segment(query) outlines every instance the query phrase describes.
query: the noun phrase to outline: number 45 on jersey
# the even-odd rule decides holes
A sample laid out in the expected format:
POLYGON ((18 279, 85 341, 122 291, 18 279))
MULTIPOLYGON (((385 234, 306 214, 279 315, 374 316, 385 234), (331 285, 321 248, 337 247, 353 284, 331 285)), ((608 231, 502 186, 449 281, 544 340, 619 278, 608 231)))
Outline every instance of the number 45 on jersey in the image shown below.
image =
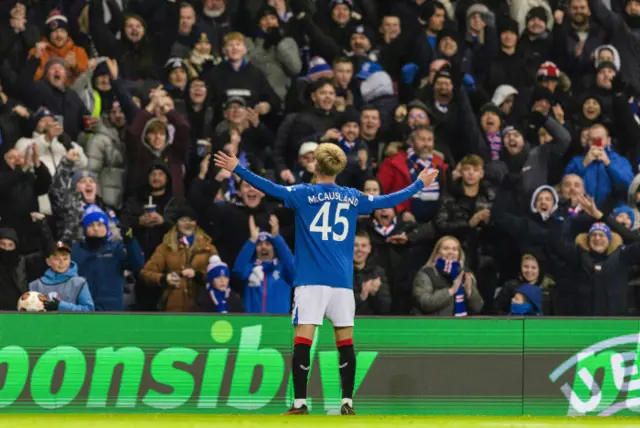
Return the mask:
POLYGON ((344 216, 341 215, 341 211, 349 209, 349 203, 337 203, 337 207, 335 211, 335 216, 332 225, 329 225, 331 206, 331 202, 325 202, 320 209, 314 218, 310 226, 310 232, 321 233, 323 242, 329 240, 331 234, 332 240, 340 242, 345 240, 348 234, 349 226, 348 219, 344 216), (343 224, 342 233, 339 234, 333 231, 334 226, 343 224))

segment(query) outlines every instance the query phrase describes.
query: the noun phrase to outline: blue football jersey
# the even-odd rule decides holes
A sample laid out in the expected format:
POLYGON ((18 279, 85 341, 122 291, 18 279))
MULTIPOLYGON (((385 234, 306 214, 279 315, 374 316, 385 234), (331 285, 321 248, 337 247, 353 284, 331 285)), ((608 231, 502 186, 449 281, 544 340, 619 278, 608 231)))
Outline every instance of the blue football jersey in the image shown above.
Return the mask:
POLYGON ((391 208, 404 201, 423 188, 423 182, 418 180, 410 186, 393 194, 381 196, 367 196, 357 190, 332 184, 305 184, 290 186, 281 186, 252 173, 242 166, 238 166, 234 171, 243 179, 258 189, 283 201, 287 207, 292 208, 295 214, 295 269, 294 286, 311 285, 320 285, 353 289, 353 253, 357 219, 358 215, 368 214, 377 209, 391 208))

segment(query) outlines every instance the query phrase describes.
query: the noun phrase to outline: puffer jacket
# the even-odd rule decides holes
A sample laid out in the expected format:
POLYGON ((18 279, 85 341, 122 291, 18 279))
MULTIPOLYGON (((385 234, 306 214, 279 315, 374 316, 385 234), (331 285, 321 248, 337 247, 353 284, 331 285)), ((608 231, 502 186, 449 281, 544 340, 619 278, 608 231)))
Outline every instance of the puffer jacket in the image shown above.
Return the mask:
POLYGON ((126 244, 121 241, 107 241, 103 246, 96 250, 92 250, 83 242, 73 243, 71 258, 78 266, 78 273, 88 281, 90 291, 94 301, 96 311, 124 311, 124 291, 125 279, 123 273, 125 269, 137 272, 144 265, 144 259, 140 247, 135 239, 127 240, 126 244))
POLYGON ((264 44, 264 39, 260 38, 250 39, 246 39, 249 58, 254 65, 263 71, 270 85, 282 103, 283 103, 291 83, 291 78, 301 72, 302 66, 298 47, 294 39, 289 37, 285 37, 275 46, 265 49, 264 44))
POLYGON ((179 242, 177 227, 173 227, 165 236, 162 243, 147 262, 141 272, 141 278, 149 284, 164 287, 160 303, 160 309, 169 312, 188 312, 196 310, 196 301, 206 283, 206 271, 209 259, 213 255, 219 254, 212 243, 211 238, 200 229, 196 230, 193 244, 188 247, 179 242), (195 277, 190 279, 182 278, 179 287, 175 288, 168 285, 166 281, 166 274, 174 272, 180 274, 183 270, 191 267, 196 273, 195 277))
POLYGON ((99 127, 93 138, 89 142, 87 146, 88 169, 94 173, 98 179, 98 193, 107 205, 120 209, 123 203, 124 189, 124 183, 126 171, 126 162, 125 145, 118 130, 107 122, 103 122, 99 127))
MULTIPOLYGON (((449 295, 449 289, 453 284, 452 280, 446 277, 433 266, 425 266, 417 274, 413 284, 413 296, 417 305, 416 312, 420 314, 429 315, 451 317, 454 315, 455 296, 449 295)), ((477 288, 477 283, 474 275, 472 282, 472 292, 470 296, 465 293, 465 302, 468 314, 480 313, 484 302, 477 288)))
POLYGON ((256 244, 250 240, 246 242, 236 259, 233 269, 234 274, 244 283, 244 308, 247 313, 273 313, 288 314, 291 309, 291 286, 294 274, 294 261, 293 254, 280 234, 272 238, 276 257, 271 263, 261 263, 255 256, 256 244))
MULTIPOLYGON (((40 162, 47 167, 51 177, 54 177, 62 159, 66 156, 67 150, 59 140, 57 136, 49 142, 45 139, 45 135, 34 132, 32 138, 21 138, 16 144, 15 148, 23 153, 27 162, 30 158, 31 149, 30 146, 35 144, 37 149, 40 162)), ((71 166, 73 172, 87 168, 88 160, 82 147, 73 141, 71 144, 73 148, 79 151, 80 155, 79 159, 71 166)), ((52 209, 49 197, 45 194, 40 196, 38 200, 40 212, 48 215, 52 215, 52 209)))

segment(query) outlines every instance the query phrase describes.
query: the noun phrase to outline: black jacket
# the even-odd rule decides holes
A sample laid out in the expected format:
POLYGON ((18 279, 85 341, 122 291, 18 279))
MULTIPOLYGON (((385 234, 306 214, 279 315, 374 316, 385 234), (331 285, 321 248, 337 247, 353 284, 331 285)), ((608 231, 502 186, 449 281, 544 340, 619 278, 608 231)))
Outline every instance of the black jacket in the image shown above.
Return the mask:
MULTIPOLYGON (((5 311, 16 311, 18 300, 22 294, 28 291, 28 285, 25 262, 23 258, 19 256, 17 264, 8 265, 0 262, 0 310, 5 311)), ((0 250, 2 253, 5 250, 0 250)))
POLYGON ((31 219, 30 212, 38 212, 38 197, 48 193, 52 178, 46 166, 42 164, 33 173, 23 171, 19 168, 12 170, 5 165, 0 175, 0 199, 2 203, 0 207, 0 222, 3 226, 12 228, 17 231, 21 243, 20 250, 24 254, 40 250, 41 236, 40 226, 31 219))
POLYGON ((206 86, 212 90, 212 98, 216 104, 217 110, 222 112, 222 105, 229 96, 241 96, 246 100, 247 106, 252 108, 260 102, 269 102, 274 113, 280 104, 279 99, 271 87, 263 71, 258 68, 250 62, 246 62, 240 67, 238 71, 234 70, 229 62, 225 61, 214 68, 206 86))
POLYGON ((384 269, 376 264, 375 260, 369 257, 363 269, 359 270, 354 267, 353 291, 356 303, 356 315, 385 315, 390 313, 391 309, 391 296, 387 279, 384 269), (362 285, 365 281, 380 278, 381 283, 380 287, 375 295, 370 295, 363 301, 361 297, 362 285))
POLYGON ((411 244, 403 245, 398 245, 387 243, 386 239, 390 236, 406 233, 409 234, 417 227, 413 224, 405 223, 399 218, 393 231, 385 237, 376 231, 373 216, 359 222, 358 227, 366 231, 370 236, 373 249, 371 256, 387 275, 390 286, 391 299, 392 303, 391 314, 405 315, 409 313, 411 308, 411 298, 412 274, 406 267, 406 262, 411 248, 411 244))
POLYGON ((564 232, 572 221, 567 221, 563 228, 554 228, 548 236, 548 243, 567 264, 573 279, 567 285, 574 301, 574 312, 569 315, 584 316, 622 316, 627 314, 628 273, 630 265, 635 264, 640 257, 640 244, 622 245, 620 237, 615 233, 606 254, 598 254, 588 250, 586 234, 579 235, 575 244, 564 237, 564 232))
POLYGON ((73 141, 77 141, 79 133, 82 131, 83 123, 83 116, 88 116, 90 113, 76 92, 70 89, 61 90, 52 86, 49 82, 44 79, 33 82, 33 77, 39 64, 39 58, 34 58, 27 61, 25 69, 20 79, 20 84, 22 85, 22 99, 31 110, 36 111, 39 107, 43 106, 50 110, 54 115, 63 116, 63 124, 64 132, 71 137, 73 141))

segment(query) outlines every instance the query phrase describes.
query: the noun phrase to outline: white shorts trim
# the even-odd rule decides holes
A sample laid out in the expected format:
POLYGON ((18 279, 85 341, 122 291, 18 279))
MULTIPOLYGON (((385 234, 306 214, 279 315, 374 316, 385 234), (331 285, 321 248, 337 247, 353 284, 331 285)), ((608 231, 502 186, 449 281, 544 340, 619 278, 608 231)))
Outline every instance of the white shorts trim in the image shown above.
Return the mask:
POLYGON ((294 305, 292 315, 292 321, 293 325, 314 325, 319 326, 323 324, 323 319, 326 317, 334 327, 350 327, 354 326, 355 311, 355 301, 353 290, 345 288, 340 288, 318 285, 297 286, 294 291, 294 305))

